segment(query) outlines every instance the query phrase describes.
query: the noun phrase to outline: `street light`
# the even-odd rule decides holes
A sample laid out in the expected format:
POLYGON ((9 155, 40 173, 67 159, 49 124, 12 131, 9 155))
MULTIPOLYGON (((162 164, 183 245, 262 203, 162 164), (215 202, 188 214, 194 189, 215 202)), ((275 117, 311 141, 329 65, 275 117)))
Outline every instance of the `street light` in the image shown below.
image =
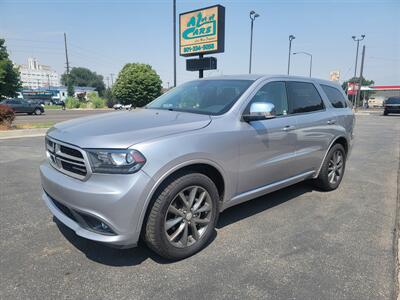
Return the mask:
POLYGON ((251 21, 251 30, 250 45, 250 49, 249 66, 249 74, 251 74, 252 62, 252 53, 253 35, 253 24, 256 18, 260 16, 259 14, 258 14, 254 11, 250 11, 250 14, 249 14, 251 21))
POLYGON ((296 39, 295 38, 295 36, 294 35, 290 35, 289 38, 289 49, 288 62, 287 75, 289 75, 290 71, 290 62, 291 52, 291 48, 292 40, 296 39))
POLYGON ((304 54, 309 56, 310 58, 309 74, 309 77, 311 77, 312 73, 312 54, 307 52, 301 51, 293 53, 293 55, 300 54, 304 54))
MULTIPOLYGON (((354 74, 354 79, 355 81, 357 69, 358 58, 359 48, 359 42, 362 41, 365 37, 365 35, 361 35, 361 37, 352 36, 352 39, 357 42, 356 53, 355 67, 354 74)), ((355 101, 356 97, 355 97, 358 92, 357 90, 355 95, 354 93, 355 87, 355 85, 353 81, 353 105, 356 105, 355 101)), ((361 88, 361 87, 362 86, 358 87, 361 88)))

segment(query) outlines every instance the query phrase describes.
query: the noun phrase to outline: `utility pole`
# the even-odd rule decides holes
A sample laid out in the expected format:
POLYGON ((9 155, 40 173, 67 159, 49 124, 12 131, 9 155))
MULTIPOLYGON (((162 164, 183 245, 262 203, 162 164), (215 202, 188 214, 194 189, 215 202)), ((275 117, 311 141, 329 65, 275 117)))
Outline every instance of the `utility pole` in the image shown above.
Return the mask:
POLYGON ((288 62, 287 75, 291 74, 290 73, 290 66, 291 50, 292 40, 296 39, 295 38, 295 36, 294 35, 290 35, 289 38, 289 49, 288 62))
POLYGON ((113 85, 113 78, 114 74, 112 73, 110 74, 111 80, 111 88, 113 85))
POLYGON ((48 84, 48 88, 50 91, 50 76, 51 75, 47 74, 48 84))
POLYGON ((355 109, 357 109, 357 103, 359 103, 360 102, 361 90, 363 74, 364 63, 365 53, 365 45, 363 45, 362 55, 361 62, 360 76, 359 81, 359 89, 357 91, 357 97, 355 109))
POLYGON ((110 88, 109 79, 108 75, 106 78, 107 82, 107 87, 110 88))
POLYGON ((177 84, 176 73, 176 0, 173 0, 173 55, 174 71, 174 75, 173 73, 174 79, 174 86, 175 88, 177 84))
POLYGON ((66 33, 64 33, 64 38, 65 50, 66 60, 66 64, 68 79, 69 77, 69 70, 70 72, 69 65, 68 55, 67 44, 66 33))
MULTIPOLYGON (((365 38, 365 35, 361 35, 360 39, 355 36, 352 36, 352 39, 357 42, 356 53, 355 65, 354 76, 354 80, 356 77, 357 67, 358 61, 359 43, 361 41, 365 38)), ((356 100, 357 90, 355 94, 353 90, 353 105, 356 105, 356 100)), ((353 82, 353 87, 354 91, 356 87, 355 85, 355 82, 353 82)))

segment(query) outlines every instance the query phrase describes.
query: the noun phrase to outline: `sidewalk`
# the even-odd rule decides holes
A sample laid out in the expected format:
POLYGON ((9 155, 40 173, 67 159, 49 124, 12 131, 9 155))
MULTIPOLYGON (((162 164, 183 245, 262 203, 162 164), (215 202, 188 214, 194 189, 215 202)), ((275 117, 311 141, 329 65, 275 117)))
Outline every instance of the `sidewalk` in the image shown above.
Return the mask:
POLYGON ((49 128, 37 128, 35 129, 20 129, 4 131, 0 131, 0 140, 3 139, 21 138, 26 137, 31 137, 44 136, 49 128))

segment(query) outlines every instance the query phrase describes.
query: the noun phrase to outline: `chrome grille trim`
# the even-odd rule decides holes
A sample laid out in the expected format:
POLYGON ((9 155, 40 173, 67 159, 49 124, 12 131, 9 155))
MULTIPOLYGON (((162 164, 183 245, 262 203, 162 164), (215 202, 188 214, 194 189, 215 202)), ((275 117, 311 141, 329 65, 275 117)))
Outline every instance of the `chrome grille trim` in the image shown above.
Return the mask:
MULTIPOLYGON (((60 172, 65 174, 69 176, 83 181, 87 180, 92 173, 86 152, 78 147, 62 142, 46 136, 45 139, 46 152, 50 165, 60 172), (80 153, 81 157, 71 155, 63 152, 61 146, 76 151, 80 153), (64 168, 63 164, 68 164, 72 167, 70 169, 79 171, 79 173, 68 170, 64 168), (84 175, 80 173, 85 173, 84 175)), ((71 153, 72 151, 68 151, 71 153)))

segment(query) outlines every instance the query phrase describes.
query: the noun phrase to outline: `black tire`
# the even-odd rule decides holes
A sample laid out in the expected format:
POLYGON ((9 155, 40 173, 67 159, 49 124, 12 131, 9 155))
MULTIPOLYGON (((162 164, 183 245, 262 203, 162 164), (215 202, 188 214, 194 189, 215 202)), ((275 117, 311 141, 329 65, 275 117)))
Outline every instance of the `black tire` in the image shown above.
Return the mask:
POLYGON ((318 178, 314 181, 314 185, 318 188, 325 191, 331 191, 336 189, 340 184, 343 177, 345 171, 346 159, 346 152, 341 144, 334 144, 329 151, 324 161, 319 174, 318 178), (340 177, 337 173, 338 168, 334 169, 333 177, 337 180, 331 181, 329 175, 332 170, 331 168, 332 160, 334 160, 334 156, 336 152, 340 152, 342 157, 342 167, 340 173, 340 177))
POLYGON ((387 116, 388 114, 387 110, 386 112, 385 110, 383 113, 384 116, 387 116))
MULTIPOLYGON (((219 210, 218 205, 219 194, 214 182, 208 177, 199 173, 188 173, 174 179, 159 193, 155 195, 156 198, 151 208, 145 225, 144 238, 148 247, 161 256, 168 259, 177 260, 188 257, 196 253, 205 247, 212 237, 218 217, 219 210), (208 192, 209 198, 212 204, 211 210, 208 212, 210 221, 200 237, 191 245, 182 248, 174 246, 168 239, 166 227, 166 222, 169 208, 171 203, 177 198, 179 193, 186 188, 190 188, 194 186, 198 186, 208 192)), ((182 222, 188 222, 184 217, 182 222)), ((194 240, 192 235, 192 243, 194 240)))
POLYGON ((34 114, 37 115, 41 115, 42 114, 42 110, 40 108, 36 108, 34 111, 34 114))

